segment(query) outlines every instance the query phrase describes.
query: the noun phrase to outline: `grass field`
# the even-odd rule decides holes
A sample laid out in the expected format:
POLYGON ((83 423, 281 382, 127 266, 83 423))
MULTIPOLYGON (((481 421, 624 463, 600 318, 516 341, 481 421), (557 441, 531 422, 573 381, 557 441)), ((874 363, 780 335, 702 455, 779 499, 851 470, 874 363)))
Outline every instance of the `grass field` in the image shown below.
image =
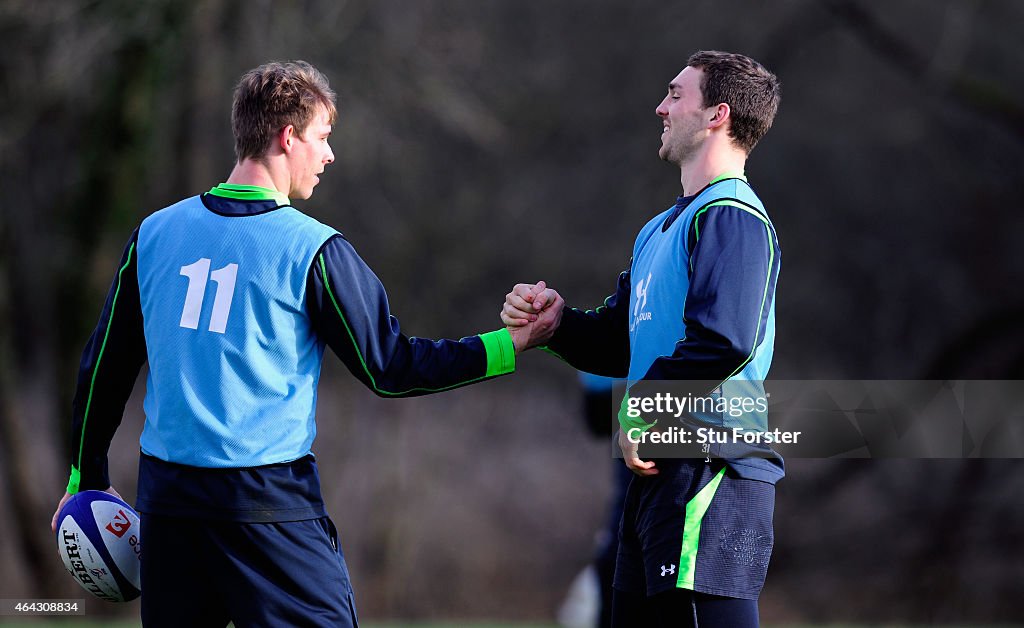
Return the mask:
MULTIPOLYGON (((359 622, 360 628, 559 628, 557 624, 532 623, 462 622, 456 620, 449 622, 359 622)), ((18 619, 14 621, 6 621, 12 618, 0 617, 0 626, 10 628, 136 628, 142 625, 136 622, 109 622, 81 620, 77 618, 57 619, 39 618, 39 621, 18 619)), ((763 624, 764 628, 812 628, 807 624, 763 624)), ((833 628, 865 628, 866 624, 816 624, 833 628)), ((924 628, 925 624, 881 624, 887 628, 924 628)), ((944 628, 977 628, 977 624, 969 624, 958 625, 944 625, 944 628)), ((989 628, 1010 628, 1024 624, 989 624, 989 628)))
MULTIPOLYGON (((406 623, 400 622, 366 622, 360 621, 360 628, 559 628, 557 624, 551 623, 465 623, 457 621, 447 622, 406 623)), ((7 628, 139 628, 142 624, 134 622, 126 622, 78 621, 70 618, 66 620, 40 617, 39 621, 19 619, 13 622, 3 621, 7 618, 0 618, 0 627, 7 628)))
MULTIPOLYGON (((62 618, 58 619, 41 617, 37 619, 26 619, 18 618, 13 620, 8 617, 0 617, 0 625, 4 628, 138 628, 142 625, 137 622, 119 622, 82 620, 78 618, 62 618)), ((491 622, 462 622, 458 621, 444 622, 365 622, 359 621, 359 628, 559 628, 558 624, 528 623, 507 624, 491 622)))

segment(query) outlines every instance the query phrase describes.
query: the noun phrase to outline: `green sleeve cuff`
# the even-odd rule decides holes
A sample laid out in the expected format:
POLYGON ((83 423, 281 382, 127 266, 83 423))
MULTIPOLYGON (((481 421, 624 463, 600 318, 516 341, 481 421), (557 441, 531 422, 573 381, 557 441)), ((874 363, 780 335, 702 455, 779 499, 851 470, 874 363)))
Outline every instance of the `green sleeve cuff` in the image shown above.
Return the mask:
POLYGON ((66 492, 73 495, 79 493, 80 479, 80 471, 72 465, 70 477, 66 490, 66 492))
POLYGON ((485 377, 492 377, 514 372, 515 368, 515 349, 511 335, 506 327, 499 330, 478 335, 484 344, 487 358, 487 368, 485 377))
POLYGON ((628 435, 628 432, 633 429, 638 429, 642 432, 646 432, 656 425, 657 421, 647 423, 639 414, 638 409, 632 412, 637 416, 630 416, 629 405, 628 403, 630 398, 628 392, 624 396, 618 414, 618 420, 621 430, 628 435))

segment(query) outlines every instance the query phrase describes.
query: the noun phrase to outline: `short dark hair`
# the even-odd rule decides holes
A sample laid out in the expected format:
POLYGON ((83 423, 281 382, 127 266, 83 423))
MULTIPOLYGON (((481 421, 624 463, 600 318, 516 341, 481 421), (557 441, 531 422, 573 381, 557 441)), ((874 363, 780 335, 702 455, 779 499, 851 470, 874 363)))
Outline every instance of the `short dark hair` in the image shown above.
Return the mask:
POLYGON ((702 69, 701 90, 704 108, 724 103, 728 104, 731 111, 731 122, 729 136, 739 147, 749 154, 770 128, 777 112, 781 95, 780 84, 776 76, 755 60, 743 55, 717 51, 698 51, 688 58, 687 66, 702 69))
POLYGON ((334 124, 336 116, 335 93, 331 90, 327 78, 311 64, 301 60, 289 62, 273 62, 262 65, 244 74, 235 88, 232 111, 232 125, 235 141, 235 153, 238 161, 248 158, 259 159, 265 155, 273 136, 288 125, 293 125, 300 137, 317 112, 319 106, 323 106, 327 111, 330 124, 334 124))

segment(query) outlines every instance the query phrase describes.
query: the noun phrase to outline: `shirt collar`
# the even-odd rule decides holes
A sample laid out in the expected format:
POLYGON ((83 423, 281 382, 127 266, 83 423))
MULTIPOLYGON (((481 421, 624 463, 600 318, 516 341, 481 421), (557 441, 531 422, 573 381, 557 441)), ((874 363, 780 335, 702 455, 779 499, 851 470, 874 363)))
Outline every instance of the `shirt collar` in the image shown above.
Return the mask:
POLYGON ((290 205, 290 201, 287 196, 273 189, 254 185, 220 183, 209 191, 210 194, 217 196, 236 200, 249 201, 273 201, 278 205, 290 205))

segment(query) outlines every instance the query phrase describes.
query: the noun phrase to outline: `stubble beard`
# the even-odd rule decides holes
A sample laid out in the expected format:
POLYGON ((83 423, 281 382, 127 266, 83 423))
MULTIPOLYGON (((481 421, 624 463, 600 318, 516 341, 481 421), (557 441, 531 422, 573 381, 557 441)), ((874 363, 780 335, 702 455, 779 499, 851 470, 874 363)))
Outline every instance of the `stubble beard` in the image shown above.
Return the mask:
POLYGON ((679 167, 695 154, 699 147, 693 144, 688 145, 681 142, 676 142, 675 144, 665 143, 659 150, 659 156, 662 160, 675 166, 679 167))
POLYGON ((687 129, 679 128, 675 141, 664 142, 659 151, 659 155, 664 161, 681 168, 696 157, 702 150, 705 141, 698 129, 687 129))

